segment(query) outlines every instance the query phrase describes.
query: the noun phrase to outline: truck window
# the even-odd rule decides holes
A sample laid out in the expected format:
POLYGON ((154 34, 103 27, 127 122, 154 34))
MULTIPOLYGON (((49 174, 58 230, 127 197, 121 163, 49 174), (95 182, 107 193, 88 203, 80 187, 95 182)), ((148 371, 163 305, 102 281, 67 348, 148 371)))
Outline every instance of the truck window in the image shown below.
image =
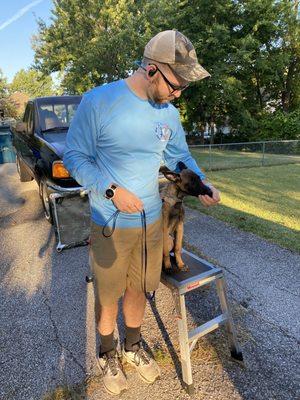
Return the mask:
POLYGON ((40 104, 38 112, 39 116, 40 124, 42 131, 58 128, 67 129, 69 126, 71 121, 74 116, 79 104, 78 98, 77 100, 71 102, 69 99, 69 101, 49 104, 40 104))
POLYGON ((79 104, 69 104, 67 108, 68 122, 69 125, 74 116, 79 104))

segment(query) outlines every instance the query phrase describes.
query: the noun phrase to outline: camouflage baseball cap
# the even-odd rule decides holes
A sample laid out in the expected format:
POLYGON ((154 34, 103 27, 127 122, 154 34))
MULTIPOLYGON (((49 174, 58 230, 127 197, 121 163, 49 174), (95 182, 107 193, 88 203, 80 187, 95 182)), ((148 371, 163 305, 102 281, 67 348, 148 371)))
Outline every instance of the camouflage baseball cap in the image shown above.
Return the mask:
POLYGON ((196 81, 211 76, 199 63, 197 57, 194 47, 188 38, 178 31, 176 30, 167 30, 156 34, 147 44, 144 51, 144 56, 152 60, 168 64, 173 71, 180 77, 189 82, 196 81))

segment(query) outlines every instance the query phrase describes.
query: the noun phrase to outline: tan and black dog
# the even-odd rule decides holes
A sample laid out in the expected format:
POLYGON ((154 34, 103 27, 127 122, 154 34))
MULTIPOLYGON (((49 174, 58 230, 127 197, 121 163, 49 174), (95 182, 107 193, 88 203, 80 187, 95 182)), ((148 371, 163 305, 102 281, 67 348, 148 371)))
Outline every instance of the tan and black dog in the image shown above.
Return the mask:
POLYGON ((174 245, 173 249, 178 270, 188 270, 188 267, 184 263, 181 256, 182 249, 183 233, 184 210, 183 205, 183 198, 188 195, 191 196, 208 195, 212 198, 212 192, 210 188, 204 184, 198 175, 191 170, 187 168, 183 162, 179 162, 178 167, 180 171, 179 174, 170 170, 165 166, 160 167, 160 171, 169 182, 163 187, 160 194, 163 202, 162 210, 163 216, 163 264, 164 270, 168 273, 173 272, 170 257, 170 234, 174 239, 174 245))

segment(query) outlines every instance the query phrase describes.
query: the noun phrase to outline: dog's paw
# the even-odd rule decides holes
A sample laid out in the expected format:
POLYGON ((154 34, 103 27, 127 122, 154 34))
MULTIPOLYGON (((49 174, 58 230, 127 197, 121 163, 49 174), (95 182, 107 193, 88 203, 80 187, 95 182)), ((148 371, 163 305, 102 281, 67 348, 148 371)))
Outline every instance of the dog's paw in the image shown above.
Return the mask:
POLYGON ((168 256, 164 256, 163 259, 163 268, 166 269, 170 269, 172 268, 172 264, 171 261, 169 254, 168 256))
POLYGON ((171 263, 163 263, 163 266, 162 266, 164 270, 171 270, 172 268, 172 267, 171 263))
POLYGON ((184 264, 179 264, 181 265, 177 265, 179 271, 185 272, 189 271, 189 269, 188 265, 184 264))

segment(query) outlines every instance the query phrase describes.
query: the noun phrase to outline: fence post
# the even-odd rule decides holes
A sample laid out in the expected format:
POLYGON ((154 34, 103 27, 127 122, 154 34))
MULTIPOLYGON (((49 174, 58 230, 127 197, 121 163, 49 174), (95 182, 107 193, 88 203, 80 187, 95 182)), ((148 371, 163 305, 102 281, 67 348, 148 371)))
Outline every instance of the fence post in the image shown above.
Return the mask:
POLYGON ((265 142, 263 142, 262 145, 262 154, 263 152, 262 159, 262 166, 264 166, 265 152, 265 142))
POLYGON ((211 143, 209 146, 209 169, 211 172, 211 155, 212 157, 211 152, 211 143))

